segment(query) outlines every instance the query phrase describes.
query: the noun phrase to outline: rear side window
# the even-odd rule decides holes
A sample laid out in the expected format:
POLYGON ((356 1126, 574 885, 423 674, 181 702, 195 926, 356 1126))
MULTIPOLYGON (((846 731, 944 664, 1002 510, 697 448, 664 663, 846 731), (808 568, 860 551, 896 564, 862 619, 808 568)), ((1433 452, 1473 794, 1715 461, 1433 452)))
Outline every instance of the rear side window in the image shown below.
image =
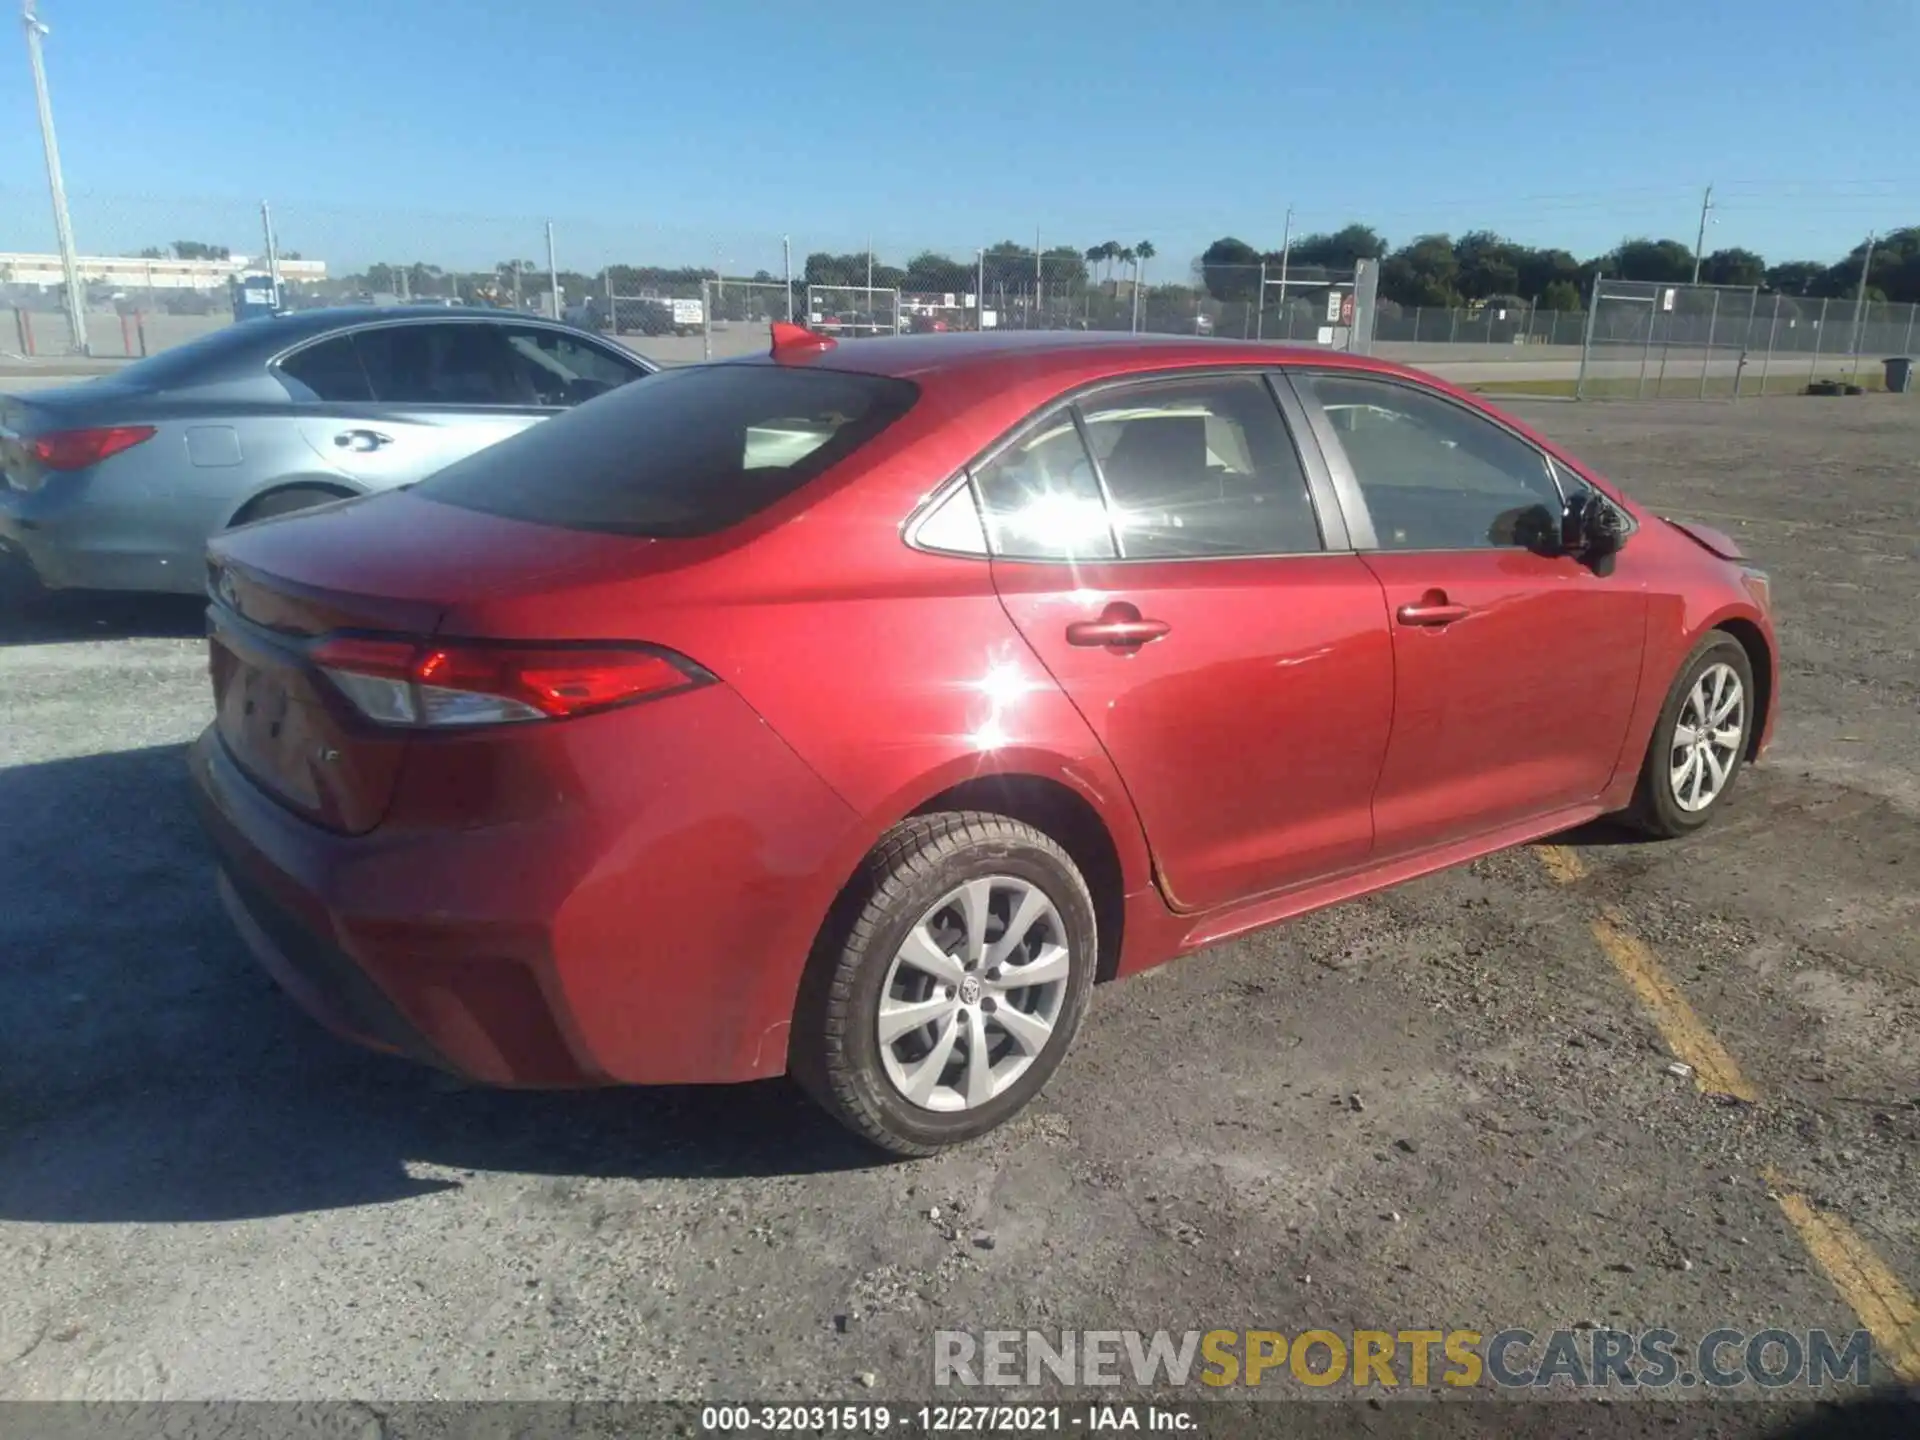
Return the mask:
POLYGON ((865 445, 910 408, 919 392, 910 382, 875 376, 754 364, 725 364, 664 371, 487 448, 423 481, 413 493, 435 500, 538 524, 635 536, 678 538, 719 533, 777 502, 865 445))
POLYGON ((284 376, 304 386, 314 399, 324 402, 369 402, 374 398, 369 380, 355 350, 352 336, 343 334, 309 346, 287 357, 278 367, 284 376))
POLYGON ((1298 554, 1321 550, 1322 543, 1305 473, 1266 381, 1256 375, 1198 377, 1148 383, 1109 391, 1082 406, 1088 434, 1112 499, 1122 555, 1131 560, 1298 554))

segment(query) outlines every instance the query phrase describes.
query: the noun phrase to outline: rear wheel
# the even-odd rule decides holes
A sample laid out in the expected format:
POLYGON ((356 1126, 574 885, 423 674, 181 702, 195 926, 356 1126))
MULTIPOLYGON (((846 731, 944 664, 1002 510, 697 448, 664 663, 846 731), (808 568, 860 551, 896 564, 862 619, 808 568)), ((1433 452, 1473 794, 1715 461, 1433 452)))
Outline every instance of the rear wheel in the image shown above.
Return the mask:
POLYGON ((296 485, 268 492, 255 498, 237 515, 232 523, 236 525, 292 513, 346 498, 347 493, 318 486, 300 486, 296 485))
POLYGON ((1743 765, 1755 719, 1755 690, 1750 660, 1738 641, 1724 632, 1714 630, 1697 647, 1674 681, 1650 741, 1628 820, 1655 838, 1674 838, 1701 828, 1723 804, 1743 765))
POLYGON ((0 547, 0 615, 23 613, 44 597, 46 593, 31 565, 24 556, 0 547))
POLYGON ((925 1155, 983 1134, 1011 1117, 1038 1093, 1063 1058, 1088 1002, 1097 956, 1093 900, 1079 871, 1058 843, 1031 826, 988 813, 957 812, 915 817, 895 826, 868 857, 815 955, 793 1037, 794 1078, 834 1117, 879 1147, 903 1155, 925 1155))

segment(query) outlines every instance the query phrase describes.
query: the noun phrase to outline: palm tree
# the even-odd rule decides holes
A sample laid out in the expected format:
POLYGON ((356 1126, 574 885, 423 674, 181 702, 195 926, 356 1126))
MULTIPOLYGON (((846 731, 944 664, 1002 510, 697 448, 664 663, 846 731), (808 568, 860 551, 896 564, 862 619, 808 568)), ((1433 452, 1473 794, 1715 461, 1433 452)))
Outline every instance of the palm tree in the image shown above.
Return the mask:
POLYGON ((1132 252, 1134 259, 1135 270, 1132 290, 1133 330, 1138 331, 1140 299, 1143 282, 1145 262, 1155 256, 1157 250, 1151 241, 1143 240, 1134 246, 1132 252))
POLYGON ((1101 257, 1107 264, 1107 279, 1111 279, 1113 263, 1118 259, 1121 253, 1121 248, 1117 241, 1109 240, 1100 245, 1101 257))

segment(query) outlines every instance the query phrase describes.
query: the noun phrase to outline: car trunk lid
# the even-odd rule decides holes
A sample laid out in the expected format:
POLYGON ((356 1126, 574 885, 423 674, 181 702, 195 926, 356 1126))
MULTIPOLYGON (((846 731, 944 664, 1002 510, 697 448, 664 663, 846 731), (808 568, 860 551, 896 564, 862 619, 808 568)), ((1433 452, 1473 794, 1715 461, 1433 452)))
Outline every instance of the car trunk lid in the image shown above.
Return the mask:
POLYGON ((329 638, 373 636, 425 641, 441 634, 446 620, 490 595, 533 594, 647 572, 655 541, 562 531, 390 493, 236 528, 211 542, 208 561, 210 662, 219 734, 234 760, 264 792, 317 825, 345 834, 364 834, 381 824, 394 797, 412 731, 373 722, 358 712, 317 663, 316 652, 329 638))

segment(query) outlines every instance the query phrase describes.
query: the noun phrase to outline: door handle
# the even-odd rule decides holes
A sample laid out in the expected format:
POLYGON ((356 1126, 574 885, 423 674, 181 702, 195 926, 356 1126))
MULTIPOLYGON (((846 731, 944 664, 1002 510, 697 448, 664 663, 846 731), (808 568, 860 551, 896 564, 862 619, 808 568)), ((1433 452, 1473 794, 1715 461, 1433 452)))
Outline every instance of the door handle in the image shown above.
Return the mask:
POLYGON ((392 436, 383 433, 366 429, 353 429, 338 433, 333 437, 336 446, 358 452, 371 451, 392 443, 392 436))
POLYGON ((1122 601, 1106 606, 1098 620, 1070 622, 1066 629, 1068 644, 1084 647, 1105 647, 1117 649, 1135 649, 1168 633, 1171 627, 1167 622, 1143 617, 1137 607, 1122 601))
POLYGON ((1429 594, 1419 602, 1400 606, 1397 612, 1397 619, 1402 624, 1413 626, 1434 627, 1444 626, 1466 618, 1471 612, 1468 606, 1447 602, 1443 595, 1429 594))

